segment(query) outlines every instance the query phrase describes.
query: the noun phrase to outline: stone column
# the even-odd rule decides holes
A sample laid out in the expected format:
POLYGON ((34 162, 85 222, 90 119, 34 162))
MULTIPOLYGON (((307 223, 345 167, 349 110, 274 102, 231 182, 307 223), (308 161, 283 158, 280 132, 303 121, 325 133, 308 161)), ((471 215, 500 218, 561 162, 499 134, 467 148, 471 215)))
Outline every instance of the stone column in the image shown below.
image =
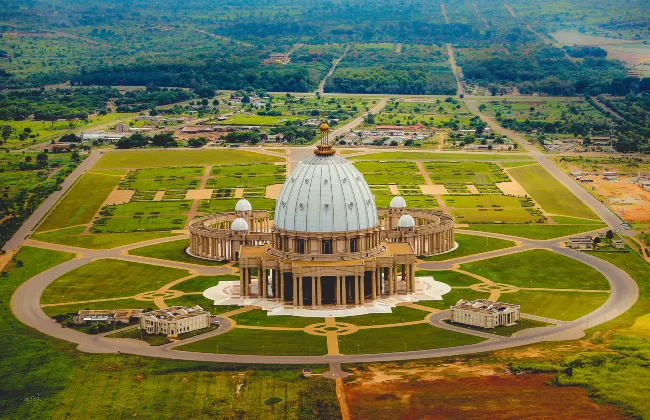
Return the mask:
POLYGON ((279 270, 278 280, 280 284, 280 299, 284 304, 285 300, 285 283, 283 273, 280 271, 279 270))
POLYGON ((267 285, 266 270, 260 266, 258 267, 259 273, 258 277, 261 284, 261 285, 262 286, 258 285, 258 289, 261 287, 261 290, 258 290, 258 295, 262 297, 262 298, 266 298, 267 296, 267 285))
POLYGON ((411 264, 410 267, 411 284, 411 290, 414 294, 416 291, 415 272, 415 268, 413 264, 411 264))
POLYGON ((298 302, 298 277, 296 276, 292 276, 293 278, 293 303, 294 307, 297 306, 298 302))
POLYGON ((322 278, 320 277, 316 277, 317 281, 316 280, 317 294, 317 306, 319 306, 319 308, 322 304, 322 278))
POLYGON ((341 294, 342 305, 346 305, 347 303, 346 283, 346 279, 344 275, 340 277, 342 285, 341 294))
POLYGON ((311 290, 312 299, 311 306, 313 307, 317 305, 316 290, 316 277, 313 277, 312 275, 312 292, 311 290))
POLYGON ((365 277, 364 275, 360 275, 359 277, 358 275, 359 291, 359 297, 360 303, 362 306, 365 302, 365 297, 364 299, 365 293, 365 277))
POLYGON ((341 304, 341 289, 342 291, 341 283, 341 279, 340 277, 336 277, 335 280, 335 289, 336 299, 336 303, 339 307, 341 304))
POLYGON ((388 269, 388 279, 387 279, 389 290, 389 295, 391 295, 391 296, 395 293, 394 286, 393 277, 394 265, 391 265, 388 269))
POLYGON ((240 268, 240 297, 244 297, 245 295, 245 286, 244 288, 245 280, 245 270, 242 268, 240 268))
POLYGON ((377 298, 377 294, 376 279, 376 269, 373 269, 371 273, 371 294, 373 301, 377 298))
POLYGON ((304 278, 303 277, 299 277, 298 280, 298 288, 299 292, 298 299, 299 299, 298 304, 299 307, 303 307, 304 302, 303 283, 304 278))

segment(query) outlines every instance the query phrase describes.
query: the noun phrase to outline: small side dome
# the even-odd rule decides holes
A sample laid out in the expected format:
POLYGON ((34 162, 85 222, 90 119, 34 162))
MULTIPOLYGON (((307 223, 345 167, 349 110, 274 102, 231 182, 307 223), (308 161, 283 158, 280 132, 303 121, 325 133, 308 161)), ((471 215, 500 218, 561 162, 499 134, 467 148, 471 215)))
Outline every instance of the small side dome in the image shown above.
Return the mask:
POLYGON ((415 227, 416 223, 412 216, 405 214, 400 217, 398 221, 397 226, 399 228, 410 228, 415 227))
POLYGON ((329 125, 326 123, 322 123, 320 126, 320 130, 321 132, 325 132, 329 131, 329 125))
POLYGON ((231 226, 231 230, 234 231, 245 231, 249 230, 249 226, 247 222, 242 218, 237 218, 232 222, 231 226))
POLYGON ((252 211, 252 205, 247 199, 243 198, 236 203, 235 210, 236 211, 240 212, 241 211, 252 211))
POLYGON ((406 208, 407 206, 405 199, 401 196, 396 196, 394 197, 393 197, 390 203, 390 208, 401 209, 406 208))

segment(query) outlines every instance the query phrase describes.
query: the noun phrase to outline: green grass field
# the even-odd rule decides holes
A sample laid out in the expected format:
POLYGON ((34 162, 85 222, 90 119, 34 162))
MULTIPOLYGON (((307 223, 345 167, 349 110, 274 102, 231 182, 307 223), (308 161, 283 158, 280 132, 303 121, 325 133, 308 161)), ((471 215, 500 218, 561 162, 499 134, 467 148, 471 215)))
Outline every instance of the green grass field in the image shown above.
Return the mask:
POLYGON ((448 153, 426 152, 413 152, 400 151, 396 152, 389 152, 368 154, 362 156, 363 160, 398 161, 464 161, 487 162, 513 161, 534 163, 534 160, 528 156, 512 153, 489 154, 473 153, 469 154, 465 153, 448 153))
POLYGON ((169 343, 170 341, 166 336, 162 335, 154 335, 146 334, 136 328, 128 330, 109 335, 108 338, 120 338, 141 339, 145 342, 152 346, 157 346, 169 343))
POLYGON ((467 287, 481 282, 473 277, 456 271, 448 270, 433 271, 425 270, 418 270, 415 276, 422 277, 426 277, 430 276, 434 278, 434 280, 444 283, 452 287, 467 287))
POLYGON ((109 233, 81 235, 85 230, 85 226, 76 226, 69 228, 47 232, 37 233, 31 237, 35 240, 89 249, 104 249, 113 248, 134 243, 172 236, 170 232, 148 232, 126 233, 109 233))
POLYGON ((186 280, 173 286, 173 290, 177 290, 185 292, 202 292, 207 289, 216 285, 221 281, 239 281, 239 275, 232 275, 199 276, 197 276, 186 280))
POLYGON ((288 316, 269 316, 265 310, 252 310, 235 315, 232 317, 239 325, 258 326, 280 327, 297 328, 303 328, 312 324, 323 323, 325 319, 319 318, 288 316))
POLYGON ((205 150, 139 150, 135 151, 106 153, 97 163, 94 168, 99 169, 146 168, 182 166, 230 165, 257 163, 270 163, 282 160, 278 157, 241 150, 217 149, 209 149, 205 150))
POLYGON ((598 229, 606 226, 605 224, 599 225, 588 224, 584 225, 559 225, 515 224, 473 224, 463 229, 502 234, 537 240, 546 240, 573 235, 598 229))
POLYGON ((519 322, 515 325, 507 326, 499 326, 495 328, 490 329, 486 329, 477 327, 473 327, 465 324, 456 323, 446 320, 445 322, 451 325, 472 330, 480 331, 489 333, 501 336, 511 336, 516 333, 522 330, 530 328, 534 328, 550 326, 551 324, 539 321, 526 318, 521 318, 519 322))
POLYGON ((504 283, 520 287, 531 288, 576 289, 587 290, 609 290, 609 284, 606 278, 595 269, 571 258, 546 250, 535 249, 485 260, 462 264, 461 269, 483 276, 497 283, 504 283))
POLYGON ((452 208, 452 212, 459 223, 482 223, 498 221, 508 223, 520 223, 533 222, 538 220, 539 216, 527 211, 527 209, 535 210, 533 206, 523 207, 521 198, 501 195, 490 194, 488 195, 444 195, 443 198, 446 204, 452 208))
POLYGON ((597 215, 590 210, 586 205, 551 175, 540 164, 516 168, 509 169, 510 175, 520 184, 547 213, 598 220, 597 215))
POLYGON ((282 331, 241 329, 235 328, 227 333, 174 348, 177 350, 209 353, 240 354, 300 356, 309 355, 324 355, 327 351, 326 338, 321 336, 314 336, 301 331, 282 331))
POLYGON ((391 309, 392 313, 383 313, 346 317, 337 317, 335 321, 340 322, 353 324, 359 326, 368 326, 390 324, 395 324, 399 323, 423 320, 428 313, 424 311, 404 306, 396 306, 391 309))
POLYGON ((92 262, 69 272, 57 279, 46 288, 42 296, 41 303, 77 302, 76 301, 133 296, 139 293, 155 290, 172 281, 187 276, 188 272, 184 270, 118 260, 107 259, 92 262))
POLYGON ((216 266, 223 265, 223 262, 219 261, 211 261, 193 257, 187 254, 186 250, 189 245, 188 239, 180 239, 180 240, 151 245, 145 247, 129 250, 129 254, 134 255, 147 257, 181 262, 200 265, 211 266, 216 266))
POLYGON ((457 233, 455 235, 455 240, 459 245, 457 249, 453 251, 444 254, 421 258, 426 261, 443 261, 456 258, 502 249, 509 248, 515 245, 515 242, 494 238, 482 237, 473 235, 457 233))
POLYGON ((110 193, 118 184, 120 178, 115 176, 87 173, 81 177, 77 183, 73 186, 40 226, 38 230, 43 231, 75 225, 83 224, 91 222, 103 203, 110 193))
POLYGON ((76 313, 84 309, 142 309, 144 310, 157 308, 152 301, 144 301, 132 299, 123 299, 119 300, 115 300, 91 303, 86 303, 67 305, 47 306, 42 308, 43 310, 48 316, 61 315, 76 313))
POLYGON ((360 330, 353 334, 340 336, 339 341, 339 349, 342 354, 358 354, 387 353, 442 348, 465 345, 475 344, 485 340, 483 338, 435 328, 428 324, 416 324, 418 325, 360 330))
POLYGON ((239 306, 233 305, 214 305, 214 301, 206 298, 201 294, 193 294, 189 295, 185 295, 177 298, 164 300, 168 306, 183 306, 190 307, 198 305, 207 311, 214 315, 220 314, 240 308, 239 306))
POLYGON ((569 321, 577 319, 593 311, 604 304, 609 297, 609 293, 562 292, 521 290, 515 293, 503 294, 500 299, 509 303, 521 305, 521 312, 564 321, 569 321))
MULTIPOLYGON (((448 310, 451 306, 456 304, 461 299, 471 300, 480 299, 486 299, 489 297, 489 293, 476 291, 469 289, 452 289, 450 292, 442 296, 443 299, 439 301, 421 301, 417 304, 441 310, 448 310)), ((441 281, 445 281, 441 279, 441 281)))

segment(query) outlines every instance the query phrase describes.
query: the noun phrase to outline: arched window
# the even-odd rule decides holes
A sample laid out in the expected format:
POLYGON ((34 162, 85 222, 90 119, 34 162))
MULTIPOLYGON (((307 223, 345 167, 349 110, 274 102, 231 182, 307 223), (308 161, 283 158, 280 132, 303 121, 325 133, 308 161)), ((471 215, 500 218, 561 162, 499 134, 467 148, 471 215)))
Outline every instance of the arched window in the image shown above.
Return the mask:
POLYGON ((332 254, 332 241, 330 240, 323 240, 322 245, 322 253, 325 254, 332 254))
POLYGON ((356 238, 352 238, 351 240, 350 238, 350 252, 358 252, 357 241, 357 239, 356 238))
POLYGON ((303 239, 298 239, 297 244, 297 252, 301 254, 304 254, 305 252, 305 240, 303 239))

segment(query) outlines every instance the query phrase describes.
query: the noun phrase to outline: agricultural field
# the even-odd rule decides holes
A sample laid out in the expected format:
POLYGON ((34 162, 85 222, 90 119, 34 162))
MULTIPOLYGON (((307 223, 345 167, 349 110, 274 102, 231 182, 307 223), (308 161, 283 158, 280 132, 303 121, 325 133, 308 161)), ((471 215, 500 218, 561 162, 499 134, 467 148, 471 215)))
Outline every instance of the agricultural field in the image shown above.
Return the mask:
POLYGON ((482 194, 480 195, 446 195, 442 196, 445 203, 459 223, 544 223, 544 218, 539 210, 530 199, 523 197, 514 197, 502 195, 488 194, 482 194))
POLYGON ((257 163, 271 163, 281 160, 274 156, 260 154, 242 150, 149 150, 106 153, 95 165, 94 169, 119 169, 154 168, 218 165, 233 165, 257 163))
POLYGON ((372 122, 366 118, 364 127, 373 128, 379 125, 388 125, 407 126, 421 124, 428 128, 449 128, 470 127, 470 122, 475 116, 465 105, 464 103, 451 97, 441 99, 432 100, 416 99, 406 99, 392 100, 386 105, 382 111, 373 116, 372 122))
POLYGON ((444 48, 433 45, 403 45, 400 52, 382 46, 368 46, 360 47, 356 43, 339 64, 333 75, 328 78, 325 87, 325 92, 362 93, 438 94, 456 94, 456 83, 444 53, 444 48))

